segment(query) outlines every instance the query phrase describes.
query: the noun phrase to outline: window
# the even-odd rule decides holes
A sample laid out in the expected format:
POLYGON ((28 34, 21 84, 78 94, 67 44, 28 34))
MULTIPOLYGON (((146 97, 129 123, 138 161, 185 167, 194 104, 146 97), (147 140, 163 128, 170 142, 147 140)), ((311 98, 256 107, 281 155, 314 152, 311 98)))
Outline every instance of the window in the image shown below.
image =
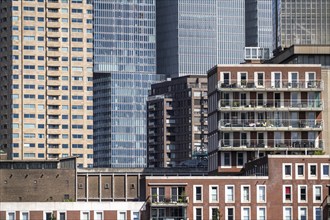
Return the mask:
POLYGON ((284 162, 283 167, 283 179, 292 179, 292 164, 285 164, 284 162))
POLYGON ((231 166, 231 153, 227 152, 224 152, 223 155, 223 166, 231 166))
POLYGON ((292 207, 283 207, 283 220, 292 220, 292 207))
POLYGON ((81 218, 79 219, 84 220, 89 220, 90 218, 89 212, 84 212, 86 211, 82 212, 81 213, 81 218))
POLYGON ((24 220, 29 220, 29 213, 27 212, 22 212, 21 215, 21 219, 24 220))
POLYGON ((15 212, 7 212, 7 219, 10 220, 15 220, 16 219, 15 216, 15 212))
POLYGON ((225 207, 225 220, 234 220, 235 218, 234 211, 234 207, 225 207))
POLYGON ((298 185, 298 201, 299 203, 303 203, 307 202, 307 186, 305 185, 298 185))
POLYGON ((313 200, 314 200, 313 202, 315 203, 322 202, 322 186, 320 185, 315 185, 317 186, 313 186, 313 200))
POLYGON ((165 209, 163 208, 152 208, 151 211, 151 215, 152 219, 164 219, 165 215, 165 209))
POLYGON ((203 188, 202 186, 198 186, 194 185, 194 202, 203 202, 203 196, 202 194, 203 188))
POLYGON ((250 186, 243 186, 245 185, 241 186, 241 202, 243 203, 250 202, 250 186))
POLYGON ((296 164, 296 179, 304 179, 304 164, 296 164))
POLYGON ((266 220, 266 207, 257 207, 257 220, 266 220))
POLYGON ((171 190, 171 202, 186 202, 185 189, 184 187, 172 187, 171 190))
POLYGON ((103 213, 101 212, 96 212, 95 215, 95 220, 103 220, 103 213))
POLYGON ((321 164, 321 179, 329 179, 330 177, 330 171, 329 167, 330 169, 330 164, 321 164))
POLYGON ((298 207, 298 220, 306 220, 307 218, 307 207, 298 207))
POLYGON ((219 220, 220 218, 219 208, 217 207, 210 207, 210 210, 209 215, 211 220, 219 220))
POLYGON ((244 220, 250 220, 250 207, 241 207, 241 219, 244 220))
POLYGON ((210 194, 209 201, 212 202, 218 202, 218 186, 211 185, 210 187, 209 185, 209 190, 210 194))
POLYGON ((319 207, 313 207, 313 218, 314 216, 313 220, 322 220, 322 209, 319 207))
POLYGON ((237 152, 237 166, 238 166, 242 167, 244 164, 244 153, 242 152, 237 152))
POLYGON ((194 207, 194 220, 202 220, 203 218, 203 216, 202 207, 194 207))
POLYGON ((308 176, 309 179, 316 179, 317 177, 317 165, 315 164, 308 164, 309 171, 308 176))
POLYGON ((255 73, 255 77, 256 85, 259 87, 263 87, 264 85, 264 73, 260 72, 262 73, 258 72, 260 73, 255 73))
POLYGON ((292 186, 290 185, 283 185, 283 203, 292 202, 292 186))
POLYGON ((151 188, 152 202, 164 202, 165 200, 165 188, 163 187, 153 187, 151 188))
POLYGON ((226 186, 225 191, 225 202, 234 202, 234 186, 232 185, 226 185, 225 188, 226 186))

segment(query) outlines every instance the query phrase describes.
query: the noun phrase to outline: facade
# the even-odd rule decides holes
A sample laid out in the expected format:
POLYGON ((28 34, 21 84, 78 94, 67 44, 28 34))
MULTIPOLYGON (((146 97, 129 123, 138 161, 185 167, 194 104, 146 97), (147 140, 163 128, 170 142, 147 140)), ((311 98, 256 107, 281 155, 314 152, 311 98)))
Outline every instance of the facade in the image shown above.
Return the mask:
POLYGON ((19 160, 53 159, 70 156, 78 156, 78 166, 84 167, 93 166, 93 115, 92 64, 93 60, 92 9, 91 1, 64 1, 54 0, 52 1, 1 1, 0 66, 1 81, 0 108, 0 148, 8 153, 8 159, 19 160))
POLYGON ((278 51, 296 44, 305 45, 330 45, 330 31, 327 27, 329 26, 330 16, 329 8, 330 2, 326 0, 311 1, 307 0, 300 1, 290 0, 286 1, 282 0, 273 0, 273 25, 274 31, 273 48, 278 51))
POLYGON ((94 124, 94 166, 99 167, 145 167, 147 154, 146 127, 146 101, 151 84, 158 81, 160 76, 155 74, 156 70, 155 11, 155 4, 154 0, 145 0, 137 2, 124 1, 114 0, 116 1, 94 0, 94 7, 94 124))
POLYGON ((191 1, 188 0, 156 1, 157 21, 157 74, 164 74, 169 77, 178 77, 186 75, 198 75, 203 74, 216 63, 240 63, 244 61, 245 31, 244 14, 245 16, 245 6, 243 0, 212 0, 208 1, 200 0, 191 1))
MULTIPOLYGON (((239 219, 307 219, 322 220, 329 219, 330 195, 329 191, 330 171, 329 155, 316 156, 312 155, 269 155, 244 165, 246 166, 233 176, 208 176, 201 171, 181 168, 161 169, 111 169, 105 168, 77 169, 76 177, 77 181, 75 186, 71 184, 66 190, 77 188, 76 196, 77 200, 61 200, 64 198, 54 196, 52 201, 38 201, 45 195, 37 194, 29 201, 23 201, 31 193, 26 190, 19 194, 24 199, 15 198, 16 201, 8 201, 8 194, 2 194, 1 201, 0 219, 17 219, 50 220, 56 218, 60 220, 73 219, 117 219, 121 220, 168 219, 198 220, 205 219, 226 219, 230 220, 239 219)), ((44 191, 48 196, 59 191, 52 190, 56 182, 60 183, 66 178, 63 173, 72 170, 69 164, 73 161, 67 160, 65 167, 54 169, 49 173, 45 173, 45 169, 28 169, 4 168, 3 165, 9 162, 0 162, 1 172, 1 178, 8 181, 7 187, 1 180, 0 188, 10 191, 18 185, 29 184, 32 172, 45 175, 37 180, 37 184, 45 184, 49 191, 44 191), (27 182, 18 180, 15 187, 11 184, 20 178, 24 178, 28 172, 27 182), (57 172, 58 177, 53 179, 57 172)), ((11 161, 11 166, 16 163, 11 161)))
POLYGON ((206 76, 197 76, 195 75, 176 78, 161 83, 153 84, 151 88, 151 92, 149 96, 147 104, 148 108, 148 116, 147 120, 148 126, 148 167, 173 167, 178 166, 182 162, 190 159, 205 160, 207 155, 207 80, 206 76))
POLYGON ((267 154, 313 154, 317 151, 329 152, 327 133, 328 121, 327 104, 327 83, 327 75, 322 72, 320 65, 276 65, 254 64, 244 64, 240 65, 217 65, 208 72, 208 106, 209 110, 208 121, 208 142, 209 172, 231 173, 241 168, 246 162, 263 156, 267 154))

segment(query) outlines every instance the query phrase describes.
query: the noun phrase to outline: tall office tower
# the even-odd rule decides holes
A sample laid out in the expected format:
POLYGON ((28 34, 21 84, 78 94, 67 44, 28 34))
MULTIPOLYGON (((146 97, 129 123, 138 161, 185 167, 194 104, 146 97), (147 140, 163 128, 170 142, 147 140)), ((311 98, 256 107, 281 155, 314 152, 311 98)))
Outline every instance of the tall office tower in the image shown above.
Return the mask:
POLYGON ((0 54, 1 76, 0 113, 1 127, 0 138, 1 148, 7 151, 10 159, 18 160, 23 159, 48 159, 71 156, 79 156, 78 165, 86 167, 93 165, 93 113, 92 108, 93 104, 92 77, 93 44, 92 27, 92 6, 91 1, 76 0, 72 1, 65 0, 7 1, 2 0, 1 5, 1 19, 0 28, 1 50, 0 54))
POLYGON ((273 17, 273 22, 274 34, 273 45, 274 49, 280 51, 285 48, 287 48, 294 44, 307 45, 305 44, 314 45, 330 45, 330 0, 303 0, 299 1, 291 0, 273 0, 273 6, 274 10, 273 17))
MULTIPOLYGON (((152 85, 150 95, 148 101, 148 162, 148 167, 173 167, 178 165, 183 162, 193 158, 197 162, 207 158, 207 79, 205 75, 201 76, 194 75, 181 77, 152 85)), ((204 164, 190 164, 196 166, 204 164)))
POLYGON ((244 61, 245 32, 244 14, 245 6, 243 0, 192 0, 173 0, 169 1, 156 1, 157 21, 157 73, 164 74, 170 77, 175 77, 187 75, 197 75, 204 74, 216 63, 240 63, 244 61))
POLYGON ((327 110, 324 106, 328 106, 327 92, 328 88, 327 84, 328 78, 327 73, 321 70, 321 65, 310 64, 288 65, 243 64, 239 65, 217 65, 208 72, 208 106, 209 110, 208 121, 208 141, 209 171, 227 173, 240 170, 247 161, 270 154, 303 155, 325 150, 324 140, 327 140, 328 117, 327 110))
MULTIPOLYGON (((260 58, 268 59, 273 51, 273 41, 272 43, 273 38, 272 17, 272 0, 246 0, 245 3, 245 46, 248 47, 260 48, 264 52, 268 52, 268 54, 259 54, 264 56, 260 58)), ((254 54, 252 49, 245 52, 251 52, 250 56, 253 57, 254 54)))
POLYGON ((156 68, 155 16, 155 4, 154 0, 141 0, 137 1, 123 0, 94 0, 94 165, 98 167, 146 167, 147 150, 146 111, 146 101, 151 84, 156 82, 161 76, 155 74, 156 68))

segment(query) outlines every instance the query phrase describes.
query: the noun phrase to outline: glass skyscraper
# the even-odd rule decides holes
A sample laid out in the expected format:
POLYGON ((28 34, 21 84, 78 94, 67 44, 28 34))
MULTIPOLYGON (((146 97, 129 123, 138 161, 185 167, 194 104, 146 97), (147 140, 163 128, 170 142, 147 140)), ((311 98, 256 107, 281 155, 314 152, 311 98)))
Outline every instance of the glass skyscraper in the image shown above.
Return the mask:
POLYGON ((267 48, 271 54, 273 50, 273 44, 272 39, 273 39, 272 16, 272 0, 246 0, 245 3, 246 14, 245 19, 245 29, 246 37, 245 35, 246 43, 245 43, 246 47, 254 47, 267 48))
POLYGON ((294 0, 273 0, 273 11, 274 9, 273 17, 274 37, 273 41, 274 45, 274 49, 280 49, 287 48, 294 44, 305 45, 321 45, 330 44, 330 0, 302 0, 298 1, 294 0))
POLYGON ((146 101, 151 84, 157 82, 160 76, 155 74, 156 70, 155 7, 155 0, 94 0, 94 167, 145 167, 147 146, 146 137, 146 101))
POLYGON ((170 77, 175 77, 187 75, 195 75, 206 74, 206 71, 218 63, 239 63, 244 61, 245 32, 244 15, 245 6, 243 0, 160 0, 156 1, 157 21, 157 73, 166 75, 170 77))

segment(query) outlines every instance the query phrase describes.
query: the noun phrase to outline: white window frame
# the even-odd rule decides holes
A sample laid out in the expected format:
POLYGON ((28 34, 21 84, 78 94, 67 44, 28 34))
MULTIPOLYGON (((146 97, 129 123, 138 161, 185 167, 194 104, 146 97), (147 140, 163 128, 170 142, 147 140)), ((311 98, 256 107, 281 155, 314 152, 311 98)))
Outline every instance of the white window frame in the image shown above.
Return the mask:
POLYGON ((236 160, 237 168, 243 168, 246 161, 246 156, 245 152, 237 152, 236 155, 236 160), (243 154, 243 165, 238 165, 238 154, 241 153, 243 154))
POLYGON ((210 185, 209 188, 209 202, 211 203, 215 203, 219 202, 219 186, 217 185, 210 185), (216 193, 217 191, 216 200, 212 200, 212 187, 216 187, 216 193))
POLYGON ((235 201, 235 185, 225 185, 225 202, 228 203, 234 203, 235 201), (228 188, 231 187, 232 187, 233 191, 233 196, 232 194, 233 200, 231 201, 228 200, 228 188))
POLYGON ((295 166, 295 170, 296 172, 295 173, 296 179, 305 179, 305 175, 306 177, 305 172, 306 174, 305 164, 303 163, 296 163, 295 166), (298 175, 298 166, 302 166, 301 165, 303 166, 303 175, 298 175))
POLYGON ((283 206, 283 220, 286 220, 285 215, 285 211, 287 208, 290 209, 291 216, 290 220, 294 219, 293 218, 293 215, 292 206, 283 206))
POLYGON ((292 189, 293 189, 292 185, 283 185, 283 192, 282 190, 283 194, 283 203, 292 203, 293 199, 293 193, 292 189), (291 192, 290 196, 291 194, 290 198, 291 196, 290 200, 286 200, 286 187, 290 187, 290 194, 291 192))
POLYGON ((196 209, 201 209, 201 216, 202 220, 203 220, 203 207, 201 206, 194 206, 193 209, 193 219, 196 219, 196 209))
POLYGON ((259 216, 260 210, 260 209, 264 209, 265 211, 265 220, 267 219, 267 207, 265 206, 257 206, 257 220, 260 220, 260 214, 259 216))
POLYGON ((12 210, 6 212, 6 219, 9 219, 9 214, 13 213, 14 215, 14 219, 16 220, 16 212, 14 211, 10 211, 12 210))
POLYGON ((221 154, 221 168, 231 168, 232 166, 232 157, 231 152, 224 152, 222 153, 221 154), (229 165, 225 165, 225 153, 229 153, 229 155, 230 165, 228 166, 229 165))
POLYGON ((249 206, 242 206, 241 209, 241 219, 245 219, 243 217, 243 211, 244 209, 248 209, 248 214, 249 212, 248 216, 248 220, 251 220, 251 207, 249 206))
POLYGON ((330 163, 321 163, 321 179, 330 180, 330 163), (324 175, 323 172, 323 168, 324 166, 328 166, 329 167, 329 171, 328 175, 324 175))
POLYGON ((314 76, 314 81, 316 81, 316 72, 305 72, 305 80, 306 88, 308 88, 309 78, 309 73, 312 73, 314 76))
POLYGON ((265 185, 257 185, 257 194, 256 192, 257 198, 257 203, 266 203, 267 201, 267 186, 265 185), (265 200, 264 201, 260 200, 259 188, 261 188, 262 186, 265 190, 264 194, 265 200))
POLYGON ((23 214, 27 214, 28 216, 28 220, 30 220, 30 215, 29 211, 21 211, 20 214, 20 219, 23 219, 23 214))
MULTIPOLYGON (((299 72, 296 72, 292 71, 294 72, 289 72, 289 78, 288 76, 289 83, 293 83, 292 82, 292 74, 295 73, 297 74, 297 83, 299 83, 299 72)), ((292 84, 291 85, 291 87, 288 88, 291 88, 292 86, 292 84)))
POLYGON ((321 203, 322 202, 323 194, 323 190, 322 185, 313 185, 313 203, 321 203), (316 188, 319 187, 320 187, 321 191, 320 189, 321 196, 320 194, 321 200, 317 200, 315 199, 316 195, 316 188))
POLYGON ((225 71, 224 72, 220 72, 221 78, 222 79, 220 79, 223 84, 224 82, 224 74, 227 73, 229 74, 229 85, 230 85, 232 80, 230 79, 232 79, 232 75, 231 72, 225 71))
POLYGON ((261 71, 257 71, 259 72, 254 72, 254 77, 255 87, 260 88, 264 88, 265 86, 265 72, 261 71), (263 85, 258 85, 258 75, 259 73, 263 74, 263 85))
POLYGON ((306 209, 306 218, 304 219, 308 219, 308 207, 306 206, 298 206, 298 220, 301 220, 301 209, 306 209))
POLYGON ((307 203, 308 201, 308 186, 306 185, 298 185, 298 203, 307 203), (301 200, 301 188, 305 188, 306 190, 306 200, 301 200))
POLYGON ((226 206, 225 209, 225 220, 228 220, 228 209, 233 209, 233 219, 235 219, 235 207, 233 206, 226 206))
POLYGON ((251 189, 250 185, 241 185, 241 203, 250 203, 251 201, 251 189), (248 189, 248 200, 245 200, 244 197, 244 188, 247 187, 248 189))
POLYGON ((280 75, 280 86, 277 88, 281 88, 282 86, 282 72, 280 71, 273 71, 275 72, 271 72, 271 85, 274 89, 276 87, 275 82, 275 73, 279 73, 280 75))
POLYGON ((193 202, 196 203, 202 203, 203 201, 203 185, 193 185, 193 202), (201 187, 201 200, 196 200, 196 189, 197 187, 201 187))
POLYGON ((316 217, 316 209, 320 209, 320 215, 321 213, 320 220, 324 219, 323 218, 323 212, 322 207, 318 206, 313 206, 313 220, 317 220, 316 217))
POLYGON ((318 170, 318 168, 317 163, 308 163, 308 179, 317 179, 318 175, 317 176, 318 170), (316 174, 315 175, 311 175, 310 170, 311 172, 311 166, 315 166, 316 168, 316 174))
POLYGON ((57 213, 57 219, 60 220, 60 213, 65 213, 65 220, 67 220, 67 212, 63 210, 58 210, 57 213))
POLYGON ((104 212, 102 211, 94 211, 94 218, 93 219, 95 220, 96 219, 96 215, 100 213, 101 213, 102 217, 101 220, 104 220, 104 212))
POLYGON ((242 88, 241 81, 241 76, 242 74, 246 74, 246 85, 248 82, 248 72, 238 72, 237 75, 237 80, 238 86, 239 84, 242 88))
MULTIPOLYGON (((212 209, 216 208, 216 210, 217 208, 219 213, 220 209, 219 206, 209 206, 209 219, 212 219, 212 209)), ((218 220, 220 219, 220 216, 218 216, 218 220)))
POLYGON ((292 163, 283 163, 282 166, 282 179, 292 179, 292 168, 292 163), (290 170, 291 175, 289 176, 285 174, 285 166, 290 166, 290 168, 291 172, 290 170))
POLYGON ((84 213, 88 213, 88 220, 92 219, 91 218, 90 211, 85 210, 81 210, 80 213, 80 219, 83 219, 83 215, 84 213))

